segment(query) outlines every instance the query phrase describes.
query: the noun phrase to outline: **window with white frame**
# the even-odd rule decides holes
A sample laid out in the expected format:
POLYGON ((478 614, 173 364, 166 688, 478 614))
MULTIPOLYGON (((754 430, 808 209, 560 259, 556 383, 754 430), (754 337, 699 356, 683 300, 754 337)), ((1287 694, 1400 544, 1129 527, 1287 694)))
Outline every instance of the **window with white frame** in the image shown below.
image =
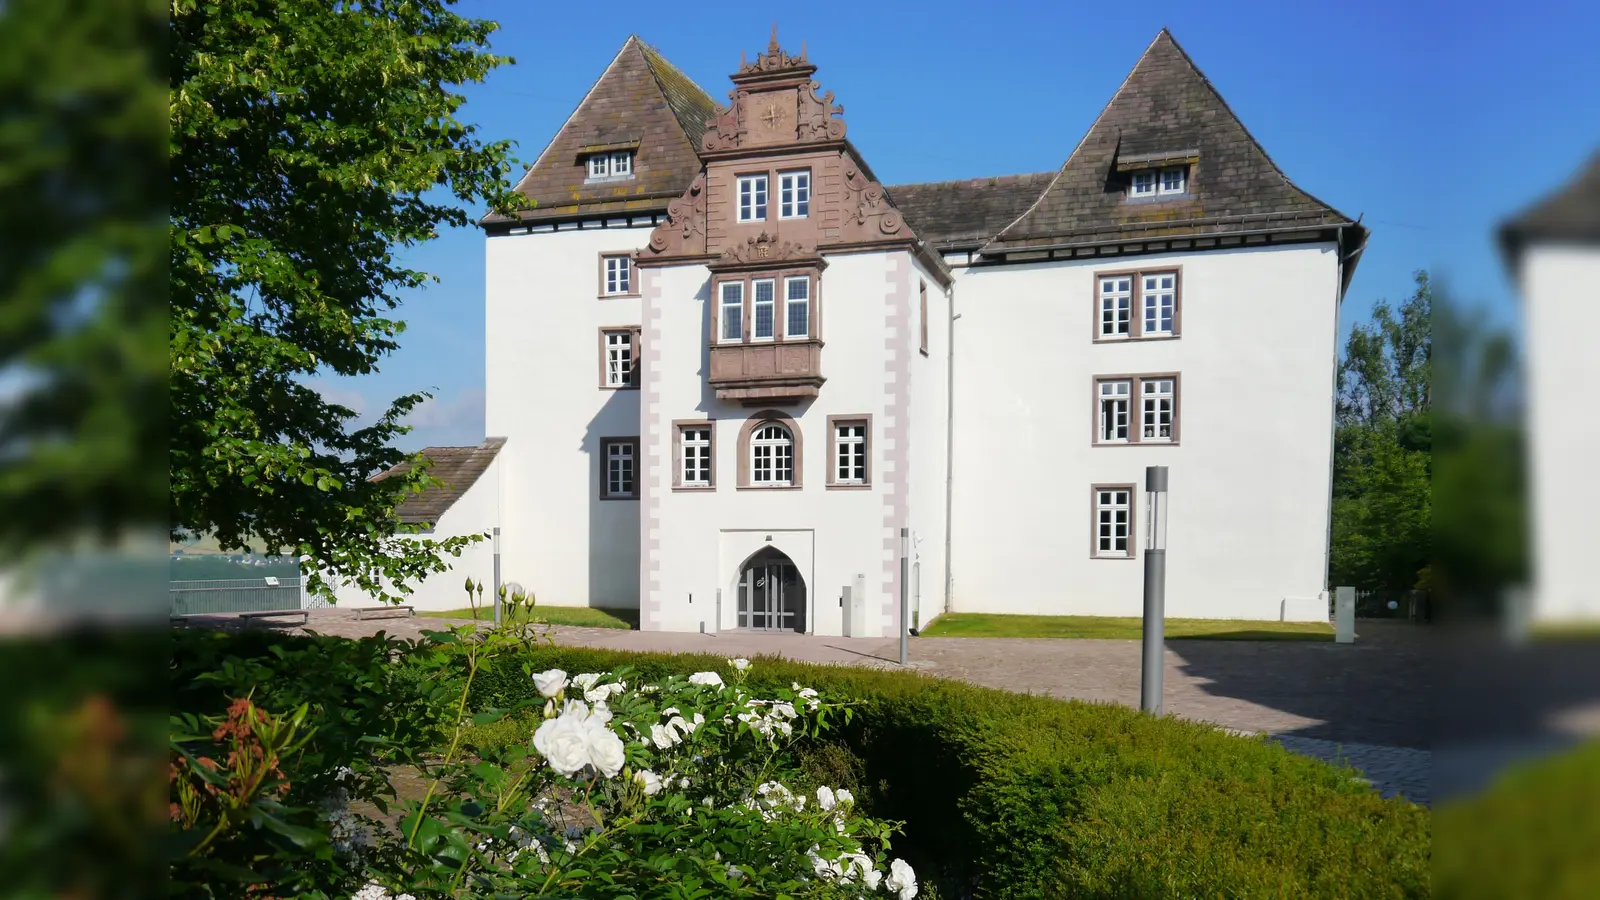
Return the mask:
POLYGON ((834 484, 865 484, 867 480, 867 426, 865 421, 834 422, 834 484))
POLYGON ((624 388, 634 386, 634 358, 633 335, 631 330, 604 331, 605 361, 605 373, 604 386, 610 388, 624 388))
POLYGON ((708 426, 685 426, 680 432, 681 472, 681 487, 707 487, 711 486, 712 470, 712 429, 708 426))
POLYGON ((810 180, 810 170, 780 173, 780 218, 802 218, 808 216, 809 210, 810 180))
POLYGON ((1143 313, 1140 337, 1171 336, 1175 334, 1176 296, 1176 275, 1172 272, 1143 275, 1140 295, 1143 313))
POLYGON ((1151 169, 1132 172, 1128 192, 1129 197, 1138 199, 1181 195, 1187 193, 1187 167, 1179 166, 1160 169, 1151 169))
POLYGON ((1094 514, 1095 530, 1094 556, 1106 558, 1125 558, 1132 555, 1131 533, 1132 523, 1131 486, 1109 486, 1094 488, 1094 514))
POLYGON ((789 338, 803 338, 809 336, 810 288, 810 278, 806 276, 785 278, 784 337, 789 338))
POLYGON ((724 342, 735 342, 743 340, 743 282, 721 282, 720 289, 720 340, 724 342))
POLYGON ((772 340, 775 334, 775 281, 771 279, 759 279, 752 282, 753 305, 752 314, 752 340, 772 340))
POLYGON ((604 466, 602 481, 602 499, 634 499, 636 495, 636 463, 637 438, 611 438, 602 440, 602 454, 604 466))
POLYGON ((754 433, 750 446, 751 460, 751 481, 752 485, 775 487, 792 485, 794 477, 794 439, 787 427, 777 423, 769 422, 758 427, 754 433))
POLYGON ((1131 337, 1132 317, 1132 277, 1127 275, 1104 276, 1100 280, 1100 297, 1099 301, 1100 317, 1099 333, 1102 340, 1131 337))
POLYGON ((631 259, 625 255, 603 256, 603 293, 607 295, 623 295, 631 292, 631 259))
POLYGON ((1176 384, 1173 378, 1146 378, 1140 380, 1140 386, 1142 403, 1140 424, 1142 442, 1163 442, 1172 440, 1175 417, 1176 384))
POLYGON ((587 157, 587 171, 589 180, 621 178, 631 177, 633 170, 632 162, 633 150, 620 150, 592 154, 587 157))
POLYGON ((768 175, 761 175, 742 176, 737 179, 738 201, 738 222, 761 221, 767 219, 768 175))
POLYGON ((1097 440, 1101 443, 1120 443, 1129 441, 1132 386, 1131 380, 1102 380, 1097 382, 1098 406, 1098 419, 1097 440))

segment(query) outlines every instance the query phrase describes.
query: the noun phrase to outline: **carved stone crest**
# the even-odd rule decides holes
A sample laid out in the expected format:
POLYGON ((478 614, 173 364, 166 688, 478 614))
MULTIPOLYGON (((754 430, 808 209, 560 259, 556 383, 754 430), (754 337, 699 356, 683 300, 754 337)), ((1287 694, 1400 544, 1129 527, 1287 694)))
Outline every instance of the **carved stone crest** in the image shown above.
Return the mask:
POLYGON ((777 236, 763 232, 757 236, 750 237, 742 244, 736 243, 725 249, 722 255, 724 261, 742 263, 790 260, 805 253, 801 246, 788 242, 779 243, 777 236))

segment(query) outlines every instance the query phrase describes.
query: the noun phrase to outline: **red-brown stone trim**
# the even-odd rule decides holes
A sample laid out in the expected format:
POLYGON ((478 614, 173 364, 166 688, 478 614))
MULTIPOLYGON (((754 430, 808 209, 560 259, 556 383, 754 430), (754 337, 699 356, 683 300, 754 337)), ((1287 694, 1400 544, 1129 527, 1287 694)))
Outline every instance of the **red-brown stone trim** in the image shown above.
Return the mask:
POLYGON ((716 487, 717 447, 716 424, 715 420, 704 419, 700 420, 676 420, 672 421, 673 435, 673 466, 672 487, 673 491, 692 492, 701 492, 714 491, 716 487), (709 434, 709 478, 707 485, 687 485, 683 483, 684 460, 683 433, 689 429, 705 429, 709 434))
POLYGON ((1139 269, 1128 269, 1097 271, 1093 272, 1091 285, 1092 339, 1094 343, 1121 343, 1131 341, 1145 341, 1176 340, 1182 336, 1183 291, 1184 279, 1181 265, 1166 266, 1152 266, 1139 269), (1144 336, 1142 332, 1143 326, 1143 276, 1164 274, 1171 273, 1175 276, 1174 295, 1173 331, 1171 335, 1144 336), (1103 278, 1128 276, 1131 281, 1131 308, 1130 332, 1128 337, 1105 337, 1101 335, 1100 283, 1103 278))
POLYGON ((631 253, 624 251, 618 252, 608 251, 597 254, 598 286, 597 294, 599 299, 635 298, 640 297, 637 265, 631 253), (629 266, 628 281, 630 290, 620 293, 608 293, 606 289, 607 283, 606 262, 607 258, 622 258, 628 260, 629 266))
POLYGON ((1137 557, 1138 542, 1137 515, 1139 492, 1136 484, 1127 483, 1092 484, 1089 508, 1090 516, 1090 558, 1097 560, 1131 560, 1137 557), (1101 556, 1098 552, 1098 495, 1099 490, 1127 490, 1129 494, 1129 519, 1128 554, 1124 556, 1101 556))
POLYGON ((873 458, 876 447, 871 414, 829 415, 827 438, 827 470, 825 490, 870 490, 873 486, 873 458), (865 426, 865 478, 861 483, 851 482, 841 483, 837 481, 838 462, 837 453, 837 427, 846 424, 861 424, 865 426))
POLYGON ((599 499, 604 501, 615 500, 638 500, 641 492, 641 485, 643 476, 640 455, 640 440, 638 436, 626 436, 624 437, 601 437, 598 444, 599 499), (631 495, 612 495, 609 491, 608 466, 608 448, 614 444, 631 445, 633 451, 634 473, 634 489, 631 495))
POLYGON ((750 416, 741 428, 737 443, 737 478, 736 489, 741 490, 772 490, 801 489, 803 480, 803 436, 797 422, 788 414, 776 409, 765 409, 750 416), (780 424, 787 428, 793 441, 793 477, 791 485, 785 486, 754 485, 751 480, 751 438, 754 431, 760 426, 770 422, 780 424))
POLYGON ((641 326, 602 326, 598 329, 599 353, 599 387, 603 390, 630 390, 637 389, 641 382, 640 362, 641 334, 641 326), (628 384, 614 385, 608 383, 608 358, 607 335, 627 332, 630 337, 630 367, 628 384))
POLYGON ((1143 373, 1096 375, 1091 377, 1091 444, 1096 447, 1151 446, 1175 446, 1179 444, 1182 415, 1182 383, 1180 373, 1176 372, 1143 373), (1153 440, 1146 441, 1142 439, 1143 409, 1141 385, 1144 380, 1173 379, 1173 409, 1172 436, 1170 440, 1153 440), (1130 381, 1129 438, 1126 442, 1103 442, 1099 437, 1099 419, 1100 399, 1098 387, 1101 382, 1130 381))

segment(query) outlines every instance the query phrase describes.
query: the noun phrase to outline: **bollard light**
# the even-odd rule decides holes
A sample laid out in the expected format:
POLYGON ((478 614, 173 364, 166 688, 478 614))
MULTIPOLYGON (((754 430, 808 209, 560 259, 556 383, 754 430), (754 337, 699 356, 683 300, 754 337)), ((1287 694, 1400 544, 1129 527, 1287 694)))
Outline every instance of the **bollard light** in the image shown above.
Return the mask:
POLYGON ((1168 502, 1167 485, 1167 468, 1163 466, 1147 467, 1146 480, 1147 514, 1146 519, 1147 531, 1146 550, 1166 551, 1168 502))
POLYGON ((1166 539, 1168 507, 1168 471, 1166 466, 1151 466, 1146 468, 1147 524, 1144 566, 1141 699, 1141 709, 1158 716, 1162 714, 1164 663, 1164 594, 1166 539))

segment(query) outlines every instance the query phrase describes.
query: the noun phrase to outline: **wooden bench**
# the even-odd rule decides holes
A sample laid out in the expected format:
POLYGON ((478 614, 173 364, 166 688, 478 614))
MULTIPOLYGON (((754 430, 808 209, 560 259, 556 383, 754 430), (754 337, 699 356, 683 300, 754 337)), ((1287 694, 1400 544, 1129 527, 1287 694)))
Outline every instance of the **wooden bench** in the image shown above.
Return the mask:
POLYGON ((282 610, 257 611, 240 613, 239 618, 250 625, 254 620, 280 617, 299 616, 301 625, 305 625, 308 620, 308 611, 304 609, 286 609, 282 610))
POLYGON ((404 612, 406 618, 415 617, 414 607, 407 605, 401 606, 390 606, 358 607, 354 609, 358 620, 367 618, 367 613, 375 613, 404 612))

